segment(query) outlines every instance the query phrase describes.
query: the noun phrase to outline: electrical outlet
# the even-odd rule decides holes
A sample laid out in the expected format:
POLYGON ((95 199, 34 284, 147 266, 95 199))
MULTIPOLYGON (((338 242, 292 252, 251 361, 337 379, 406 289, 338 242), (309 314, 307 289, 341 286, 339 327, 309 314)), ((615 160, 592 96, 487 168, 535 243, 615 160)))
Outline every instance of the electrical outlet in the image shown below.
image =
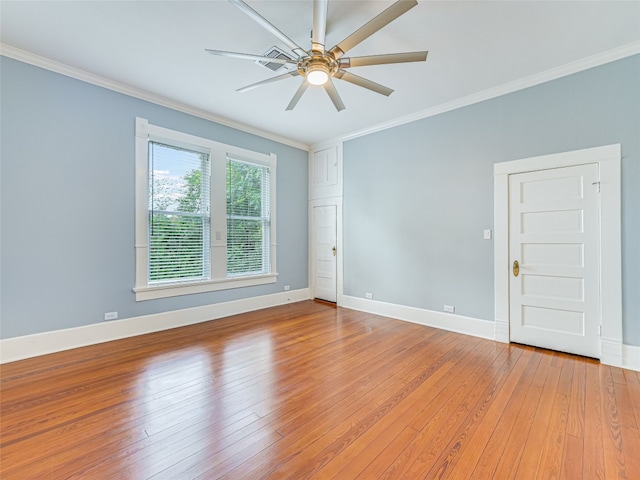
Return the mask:
POLYGON ((490 229, 485 229, 483 232, 483 238, 486 240, 490 240, 492 237, 492 230, 490 229))
POLYGON ((454 313, 455 311, 455 307, 453 306, 448 305, 444 305, 444 311, 450 313, 454 313))
POLYGON ((289 291, 290 289, 290 285, 284 285, 284 291, 289 291))
POLYGON ((367 299, 371 299, 373 298, 373 294, 369 292, 365 293, 365 298, 367 299))
POLYGON ((104 314, 104 320, 114 320, 118 318, 118 312, 108 312, 104 314))

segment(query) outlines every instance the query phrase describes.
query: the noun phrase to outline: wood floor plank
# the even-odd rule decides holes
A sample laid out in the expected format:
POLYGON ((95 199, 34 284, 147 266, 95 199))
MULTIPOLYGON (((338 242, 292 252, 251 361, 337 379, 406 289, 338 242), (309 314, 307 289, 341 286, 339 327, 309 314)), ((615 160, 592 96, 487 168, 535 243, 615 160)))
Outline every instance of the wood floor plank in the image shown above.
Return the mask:
MULTIPOLYGON (((422 371, 408 383, 394 378, 394 373, 418 362, 424 362, 420 357, 392 363, 381 372, 384 378, 384 389, 372 397, 371 390, 361 397, 356 402, 350 403, 341 411, 336 411, 321 417, 321 421, 310 430, 289 432, 278 446, 261 453, 260 458, 254 460, 255 468, 240 478, 267 478, 272 475, 278 478, 286 478, 288 470, 300 464, 304 464, 335 442, 342 446, 342 439, 351 435, 351 431, 360 424, 366 424, 369 418, 374 418, 387 409, 389 404, 397 401, 411 391, 422 381, 447 364, 456 354, 472 348, 477 340, 469 341, 465 340, 458 342, 454 341, 451 349, 445 353, 435 354, 431 357, 427 368, 422 371), (300 450, 300 443, 305 445, 304 450, 300 450)), ((456 339, 451 336, 446 338, 456 339)), ((284 429, 278 429, 282 433, 284 429)))
POLYGON ((584 427, 583 423, 585 415, 584 413, 585 405, 586 379, 586 359, 581 359, 574 364, 574 373, 572 377, 571 391, 569 397, 569 412, 567 428, 567 434, 571 435, 578 438, 583 438, 584 432, 584 427))
MULTIPOLYGON (((619 415, 617 406, 612 368, 604 365, 600 370, 600 375, 602 387, 602 396, 601 409, 603 417, 603 423, 605 432, 603 436, 603 443, 605 470, 605 478, 629 478, 626 472, 625 457, 625 452, 623 446, 619 415)), ((632 455, 636 455, 636 452, 628 452, 632 455)))
MULTIPOLYGON (((533 352, 531 357, 526 366, 519 384, 519 388, 514 391, 503 411, 501 421, 494 429, 472 474, 475 478, 492 478, 499 463, 495 460, 502 458, 502 453, 505 447, 506 443, 518 417, 519 412, 525 400, 536 371, 541 360, 541 356, 533 352), (521 381, 526 378, 526 382, 521 381)), ((465 445, 460 440, 462 436, 458 434, 455 441, 449 440, 443 447, 429 453, 428 457, 422 459, 423 467, 428 474, 434 472, 441 477, 449 468, 453 457, 458 455, 460 448, 465 445)), ((466 421, 455 430, 468 430, 469 422, 473 420, 473 416, 469 416, 466 421)), ((484 404, 479 402, 478 407, 484 404)), ((506 378, 507 370, 504 376, 506 378)))
POLYGON ((448 362, 447 368, 443 367, 429 377, 413 392, 399 404, 397 408, 391 410, 361 435, 356 442, 351 443, 330 461, 328 465, 319 470, 316 478, 355 478, 367 467, 371 457, 376 457, 385 450, 389 442, 389 437, 394 437, 401 434, 407 424, 415 424, 417 419, 428 414, 429 410, 437 408, 434 400, 444 398, 450 395, 445 391, 451 386, 455 386, 458 392, 464 391, 464 385, 477 385, 483 373, 499 358, 489 355, 483 357, 468 354, 453 364, 448 362), (439 389, 439 384, 446 388, 439 389), (431 409, 427 409, 425 405, 429 405, 431 409))
POLYGON ((567 433, 564 440, 564 448, 560 474, 558 478, 568 480, 573 480, 578 478, 582 478, 583 471, 584 439, 567 433))
MULTIPOLYGON (((529 436, 539 405, 540 400, 549 371, 551 362, 551 356, 540 354, 540 362, 534 375, 529 389, 523 401, 517 416, 512 423, 513 427, 510 432, 494 474, 494 478, 516 478, 517 471, 523 454, 527 439, 529 436)), ((503 416, 501 424, 507 423, 509 421, 507 417, 503 416)), ((497 428, 493 435, 504 436, 497 428)))
POLYGON ((640 380, 639 373, 602 365, 594 360, 512 344, 502 344, 312 301, 305 301, 203 323, 0 365, 0 476, 3 480, 114 479, 290 479, 387 480, 430 478, 447 479, 579 479, 640 478, 640 380))
MULTIPOLYGON (((433 466, 425 463, 425 457, 432 457, 436 452, 434 443, 442 443, 448 434, 450 440, 454 437, 457 444, 461 437, 460 430, 466 431, 462 436, 468 438, 467 425, 460 429, 451 431, 446 428, 458 424, 455 420, 461 421, 465 418, 461 415, 456 417, 452 425, 450 415, 456 412, 464 413, 468 411, 472 399, 465 397, 463 403, 456 405, 448 405, 438 411, 421 430, 419 434, 389 466, 380 478, 390 480, 401 478, 410 478, 406 473, 409 469, 420 470, 433 466)), ((483 391, 475 391, 474 396, 476 400, 470 413, 466 416, 473 425, 475 419, 479 421, 491 401, 500 391, 507 392, 516 386, 525 369, 532 352, 531 350, 519 350, 510 351, 511 355, 503 367, 496 372, 492 379, 492 383, 483 391)), ((470 470, 465 470, 465 476, 469 475, 470 470)), ((501 406, 496 407, 501 410, 501 406)))
POLYGON ((544 474, 550 479, 555 479, 560 478, 562 467, 562 461, 566 438, 569 410, 569 403, 573 372, 576 361, 566 355, 561 355, 562 367, 556 391, 554 395, 554 400, 551 419, 548 427, 547 434, 542 444, 542 450, 537 470, 537 476, 544 474))
POLYGON ((625 452, 625 470, 632 472, 636 472, 640 471, 640 431, 637 424, 633 406, 634 402, 631 397, 631 391, 628 387, 627 383, 614 383, 614 388, 619 415, 622 439, 622 445, 625 452), (630 452, 636 452, 635 454, 630 452))
POLYGON ((433 471, 438 470, 436 475, 443 476, 452 458, 457 455, 459 449, 464 442, 464 438, 475 422, 476 414, 484 409, 506 377, 512 366, 509 362, 511 355, 507 355, 486 369, 475 384, 469 384, 463 389, 450 396, 447 402, 429 421, 421 430, 421 432, 431 431, 430 439, 423 447, 421 453, 403 476, 407 478, 425 474, 429 476, 433 471))
POLYGON ((627 379, 627 387, 629 390, 629 394, 632 401, 629 403, 631 403, 636 421, 636 426, 640 431, 640 402, 632 400, 640 398, 640 375, 637 374, 640 372, 636 372, 629 370, 624 370, 626 381, 627 379))
POLYGON ((554 400, 560 378, 561 368, 557 363, 558 354, 547 352, 546 357, 552 359, 552 365, 549 369, 534 418, 532 427, 527 436, 523 449, 523 453, 516 472, 516 478, 535 478, 537 470, 543 451, 543 446, 548 434, 549 427, 552 417, 554 400))
POLYGON ((583 455, 583 465, 582 478, 598 480, 605 480, 605 475, 603 438, 604 432, 602 410, 603 395, 602 390, 600 372, 600 365, 594 361, 587 361, 585 364, 586 371, 584 440, 583 445, 584 451, 589 452, 583 455))
MULTIPOLYGON (((374 455, 385 447, 388 435, 395 436, 400 433, 401 427, 421 413, 421 408, 429 398, 429 394, 436 391, 435 384, 446 382, 445 375, 450 379, 449 384, 457 384, 460 390, 470 383, 475 384, 483 371, 493 363, 495 359, 479 355, 474 348, 464 356, 460 355, 460 360, 453 365, 449 361, 441 368, 427 376, 420 376, 415 384, 409 383, 406 391, 399 391, 397 395, 379 409, 346 432, 299 468, 297 472, 289 475, 293 477, 309 471, 315 478, 330 478, 337 475, 346 464, 353 468, 357 465, 353 460, 366 450, 367 456, 374 455), (457 375, 454 366, 460 369, 463 376, 457 375), (379 443, 372 442, 383 435, 379 443)), ((355 478, 360 471, 342 471, 338 478, 355 478)))

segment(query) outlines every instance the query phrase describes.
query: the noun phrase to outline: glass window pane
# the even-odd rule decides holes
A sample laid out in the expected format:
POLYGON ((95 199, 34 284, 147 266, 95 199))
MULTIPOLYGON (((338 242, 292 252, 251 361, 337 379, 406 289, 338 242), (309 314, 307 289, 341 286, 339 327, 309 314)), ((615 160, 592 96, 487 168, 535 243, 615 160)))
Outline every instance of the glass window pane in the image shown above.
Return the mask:
POLYGON ((228 159, 227 164, 227 275, 232 276, 270 273, 270 243, 269 236, 270 230, 269 193, 269 167, 228 159))
POLYGON ((210 256, 209 235, 210 229, 209 206, 208 155, 198 152, 159 143, 151 142, 149 146, 150 161, 149 184, 150 211, 149 216, 149 283, 205 279, 209 278, 209 260, 210 256))

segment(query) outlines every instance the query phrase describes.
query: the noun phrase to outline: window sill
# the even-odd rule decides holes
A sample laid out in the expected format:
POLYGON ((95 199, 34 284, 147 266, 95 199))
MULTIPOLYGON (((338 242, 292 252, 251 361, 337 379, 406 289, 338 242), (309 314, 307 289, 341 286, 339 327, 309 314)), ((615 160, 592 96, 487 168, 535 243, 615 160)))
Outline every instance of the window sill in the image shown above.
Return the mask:
POLYGON ((257 276, 232 278, 228 278, 217 280, 202 281, 190 283, 157 285, 137 287, 133 289, 136 295, 136 301, 141 301, 172 297, 193 294, 202 293, 252 286, 276 283, 277 279, 277 273, 257 276))

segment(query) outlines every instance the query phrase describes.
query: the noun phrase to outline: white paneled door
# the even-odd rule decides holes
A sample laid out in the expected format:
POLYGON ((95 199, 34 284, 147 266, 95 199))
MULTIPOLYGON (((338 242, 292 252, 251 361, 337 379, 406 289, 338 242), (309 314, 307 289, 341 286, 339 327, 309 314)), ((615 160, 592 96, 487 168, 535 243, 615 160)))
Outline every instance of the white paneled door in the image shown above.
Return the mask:
POLYGON ((510 330, 511 341, 592 357, 600 358, 599 220, 599 170, 597 164, 583 165, 509 175, 510 330))
POLYGON ((326 206, 318 206, 313 208, 314 244, 313 243, 314 273, 314 297, 320 299, 336 303, 337 297, 337 209, 336 205, 330 205, 326 206))

